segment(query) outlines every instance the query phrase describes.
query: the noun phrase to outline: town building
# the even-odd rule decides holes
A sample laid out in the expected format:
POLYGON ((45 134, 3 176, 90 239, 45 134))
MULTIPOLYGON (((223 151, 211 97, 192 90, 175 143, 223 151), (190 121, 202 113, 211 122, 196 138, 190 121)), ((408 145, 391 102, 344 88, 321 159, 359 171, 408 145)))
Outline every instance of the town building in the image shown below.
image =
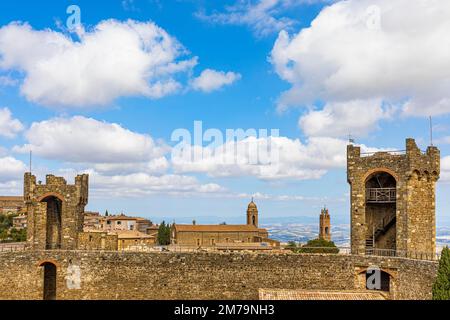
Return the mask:
POLYGON ((260 247, 266 248, 267 246, 274 247, 279 247, 279 242, 268 238, 268 233, 266 229, 262 229, 258 227, 258 210, 256 205, 252 199, 247 210, 247 224, 243 225, 198 225, 194 223, 190 225, 173 224, 171 230, 171 242, 173 245, 197 247, 234 247, 238 248, 237 244, 243 243, 260 244, 265 244, 260 247))
POLYGON ((320 218, 319 235, 319 239, 322 239, 327 241, 331 241, 331 223, 330 218, 329 211, 326 207, 321 210, 320 218))
POLYGON ((26 213, 26 208, 24 200, 25 199, 21 196, 0 196, 0 214, 7 215, 16 215, 26 213))
POLYGON ((21 215, 13 217, 13 228, 17 230, 21 230, 27 228, 27 215, 25 214, 21 214, 21 215))
POLYGON ((152 247, 156 245, 156 235, 149 235, 145 233, 140 232, 136 230, 132 231, 133 230, 118 230, 111 233, 112 234, 116 234, 118 238, 118 250, 124 250, 122 251, 131 250, 139 250, 143 247, 152 247))

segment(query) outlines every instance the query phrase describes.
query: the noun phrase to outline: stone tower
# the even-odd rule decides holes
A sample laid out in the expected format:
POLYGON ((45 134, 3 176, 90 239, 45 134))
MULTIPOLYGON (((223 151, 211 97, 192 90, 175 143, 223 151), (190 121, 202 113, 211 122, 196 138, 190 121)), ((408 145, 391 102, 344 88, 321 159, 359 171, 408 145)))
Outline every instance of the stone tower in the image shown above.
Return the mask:
POLYGON ((429 146, 424 154, 418 147, 413 139, 406 139, 406 151, 388 152, 379 152, 367 154, 362 154, 359 147, 351 145, 347 146, 347 171, 348 181, 351 187, 351 246, 353 254, 370 254, 375 252, 402 255, 428 255, 433 257, 435 253, 435 186, 440 174, 440 151, 434 146, 429 146))
POLYGON ((331 225, 329 212, 327 208, 324 208, 321 210, 320 219, 319 238, 327 241, 331 241, 331 225))
POLYGON ((69 185, 64 178, 51 175, 46 175, 46 184, 36 183, 36 177, 29 173, 25 173, 24 180, 24 199, 26 204, 28 215, 27 241, 29 246, 33 249, 40 250, 50 250, 55 249, 72 250, 77 249, 78 241, 78 233, 83 231, 83 217, 84 209, 88 201, 88 175, 80 175, 76 177, 74 185, 69 185))
POLYGON ((247 213, 247 225, 253 225, 256 227, 258 227, 258 210, 256 205, 252 198, 252 200, 248 206, 247 213))

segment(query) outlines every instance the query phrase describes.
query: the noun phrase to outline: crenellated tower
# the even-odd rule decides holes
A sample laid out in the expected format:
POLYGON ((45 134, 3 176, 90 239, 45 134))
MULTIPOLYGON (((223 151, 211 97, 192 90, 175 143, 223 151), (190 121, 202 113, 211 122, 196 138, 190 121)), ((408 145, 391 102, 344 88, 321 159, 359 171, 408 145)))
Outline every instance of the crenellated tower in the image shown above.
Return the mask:
POLYGON ((83 231, 84 209, 88 201, 88 175, 78 175, 75 179, 75 184, 69 185, 64 178, 51 175, 47 175, 45 185, 40 182, 36 183, 36 177, 30 173, 25 173, 24 180, 24 199, 26 204, 28 215, 28 221, 27 240, 30 247, 37 250, 50 250, 55 249, 72 250, 77 249, 78 241, 78 233, 83 231))
POLYGON ((369 254, 375 252, 395 253, 399 255, 411 254, 422 254, 434 256, 436 247, 435 197, 436 183, 440 174, 440 152, 437 147, 432 146, 428 147, 425 153, 418 148, 414 139, 406 139, 406 150, 394 152, 361 153, 360 147, 348 144, 347 151, 347 175, 351 190, 351 241, 352 253, 359 254, 369 254))

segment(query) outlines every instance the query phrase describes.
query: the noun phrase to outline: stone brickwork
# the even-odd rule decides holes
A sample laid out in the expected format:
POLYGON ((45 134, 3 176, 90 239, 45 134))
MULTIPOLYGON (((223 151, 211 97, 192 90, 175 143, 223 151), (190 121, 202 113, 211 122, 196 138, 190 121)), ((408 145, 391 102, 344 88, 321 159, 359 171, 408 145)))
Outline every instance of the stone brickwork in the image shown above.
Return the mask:
POLYGON ((118 236, 116 235, 109 234, 106 232, 97 232, 91 231, 93 232, 82 232, 78 234, 78 248, 81 250, 102 250, 111 251, 118 250, 118 236))
POLYGON ((437 262, 413 260, 400 258, 386 258, 352 255, 291 254, 207 253, 158 253, 71 251, 54 251, 31 251, 0 253, 0 299, 42 299, 44 294, 44 269, 51 266, 56 266, 56 278, 51 272, 47 273, 46 288, 52 288, 52 282, 56 291, 56 299, 168 299, 191 299, 195 300, 208 299, 258 299, 259 289, 265 289, 362 291, 365 285, 361 281, 361 274, 370 267, 377 266, 391 275, 390 291, 388 297, 392 299, 430 299, 432 286, 437 270, 437 262))
POLYGON ((45 184, 35 182, 37 178, 29 173, 25 173, 24 182, 24 199, 26 204, 28 216, 28 225, 27 240, 30 247, 34 249, 44 250, 59 249, 77 249, 78 238, 78 234, 83 231, 83 212, 88 200, 88 175, 80 175, 75 178, 75 184, 71 185, 67 184, 64 178, 51 175, 47 175, 45 184))
POLYGON ((406 139, 406 153, 379 152, 368 155, 361 154, 360 147, 349 145, 347 149, 347 167, 348 181, 351 187, 351 244, 353 253, 365 253, 368 247, 372 245, 376 248, 387 249, 393 249, 410 252, 420 252, 425 253, 431 257, 435 255, 435 186, 440 174, 440 152, 437 148, 432 146, 427 148, 426 153, 422 153, 413 139, 406 139))

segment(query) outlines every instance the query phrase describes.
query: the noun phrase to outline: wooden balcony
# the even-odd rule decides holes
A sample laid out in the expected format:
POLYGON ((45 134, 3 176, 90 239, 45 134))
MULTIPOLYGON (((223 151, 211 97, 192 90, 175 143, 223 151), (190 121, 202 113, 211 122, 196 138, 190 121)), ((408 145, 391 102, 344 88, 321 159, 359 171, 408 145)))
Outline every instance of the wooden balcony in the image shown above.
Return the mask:
POLYGON ((366 189, 366 203, 395 203, 396 201, 396 188, 370 188, 366 189))

